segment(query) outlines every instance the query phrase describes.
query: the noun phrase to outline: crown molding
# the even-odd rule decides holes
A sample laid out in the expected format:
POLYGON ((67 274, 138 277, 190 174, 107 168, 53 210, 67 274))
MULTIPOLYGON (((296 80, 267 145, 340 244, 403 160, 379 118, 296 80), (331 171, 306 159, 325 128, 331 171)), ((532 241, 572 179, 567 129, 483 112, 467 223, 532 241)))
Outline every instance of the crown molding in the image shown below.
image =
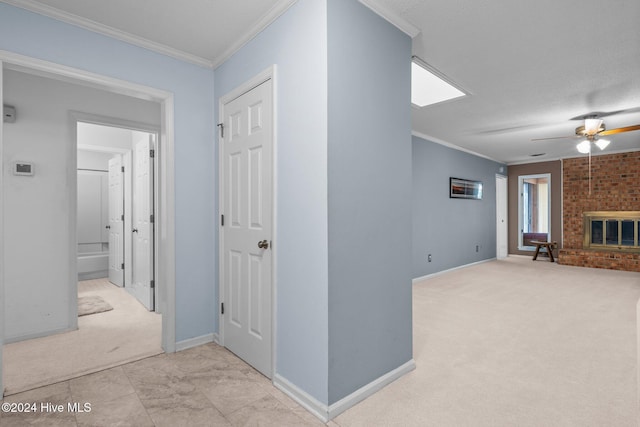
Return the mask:
POLYGON ((416 131, 412 131, 412 136, 418 137, 427 141, 439 144, 447 147, 453 149, 460 151, 479 157, 483 158, 502 164, 506 164, 504 161, 498 160, 490 157, 456 145, 445 141, 416 131))
POLYGON ((212 62, 212 68, 216 68, 226 61, 267 27, 276 20, 292 6, 298 0, 281 0, 276 3, 257 23, 246 32, 234 43, 228 48, 212 62))
POLYGON ((149 40, 114 28, 40 3, 33 0, 0 0, 5 3, 14 6, 82 28, 150 50, 170 57, 197 65, 209 68, 213 68, 213 64, 210 60, 158 43, 149 40))
POLYGON ((410 23, 405 19, 385 6, 381 5, 377 0, 359 0, 359 2, 370 9, 375 13, 392 24, 413 39, 422 31, 419 28, 410 23))

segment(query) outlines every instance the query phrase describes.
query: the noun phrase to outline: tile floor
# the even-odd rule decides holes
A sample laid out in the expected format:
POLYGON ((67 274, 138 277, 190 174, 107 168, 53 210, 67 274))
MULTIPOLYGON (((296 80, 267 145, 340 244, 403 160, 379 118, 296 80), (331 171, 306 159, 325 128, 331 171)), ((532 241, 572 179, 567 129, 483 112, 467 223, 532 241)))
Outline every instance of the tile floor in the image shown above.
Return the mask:
MULTIPOLYGON (((27 426, 31 425, 56 426, 240 426, 323 426, 320 421, 272 385, 270 381, 227 350, 215 344, 209 344, 172 354, 164 354, 52 385, 6 397, 3 403, 36 403, 37 413, 10 413, 0 412, 0 426, 27 426), (90 411, 68 411, 68 403, 90 404, 90 411), (49 412, 42 410, 42 405, 51 404, 49 412), (52 412, 58 405, 62 405, 63 411, 52 412)), ((329 426, 337 427, 336 423, 330 422, 329 426)))

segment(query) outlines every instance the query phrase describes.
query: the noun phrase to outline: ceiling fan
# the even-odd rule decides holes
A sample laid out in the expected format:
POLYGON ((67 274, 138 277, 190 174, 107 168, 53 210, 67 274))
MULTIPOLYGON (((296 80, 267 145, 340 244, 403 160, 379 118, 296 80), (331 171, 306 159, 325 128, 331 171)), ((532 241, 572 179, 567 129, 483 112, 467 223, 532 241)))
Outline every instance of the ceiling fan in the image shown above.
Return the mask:
POLYGON ((584 125, 580 126, 575 129, 575 135, 558 137, 531 139, 534 141, 570 138, 586 138, 575 147, 579 152, 584 154, 591 153, 591 147, 592 143, 602 150, 609 145, 610 140, 601 138, 601 137, 631 131, 640 130, 640 124, 607 130, 603 120, 594 115, 584 116, 584 125))
POLYGON ((584 120, 584 125, 580 126, 575 129, 575 135, 559 137, 544 138, 532 139, 532 141, 571 138, 586 138, 578 143, 576 147, 579 152, 583 154, 589 154, 589 174, 588 178, 589 184, 589 195, 591 195, 591 154, 592 143, 602 150, 610 144, 610 140, 601 138, 601 136, 606 136, 631 131, 640 130, 640 124, 607 130, 605 126, 604 121, 595 114, 584 116, 579 118, 584 120))

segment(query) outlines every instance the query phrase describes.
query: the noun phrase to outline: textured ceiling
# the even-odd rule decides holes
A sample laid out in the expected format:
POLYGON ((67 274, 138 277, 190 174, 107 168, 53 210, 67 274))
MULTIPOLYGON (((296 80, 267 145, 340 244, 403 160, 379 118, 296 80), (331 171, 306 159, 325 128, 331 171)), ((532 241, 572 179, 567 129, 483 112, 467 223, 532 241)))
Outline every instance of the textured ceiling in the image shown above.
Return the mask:
MULTIPOLYGON (((366 0, 394 13, 419 29, 421 33, 413 40, 413 53, 469 92, 472 96, 411 111, 413 128, 416 133, 507 163, 544 160, 577 156, 576 139, 566 139, 532 142, 532 138, 572 135, 581 122, 570 119, 594 112, 624 111, 604 118, 608 129, 640 123, 640 0, 611 0, 605 3, 594 0, 483 0, 366 0), (534 159, 530 154, 547 153, 534 159)), ((2 0, 13 4, 34 5, 56 8, 184 53, 214 65, 223 60, 250 35, 250 31, 292 1, 278 0, 70 0, 2 0)), ((604 152, 640 150, 640 130, 610 137, 612 143, 604 152)))
MULTIPOLYGON (((502 161, 517 162, 532 160, 529 154, 546 153, 535 160, 576 156, 576 138, 531 142, 532 138, 572 135, 581 122, 569 119, 593 112, 629 111, 604 118, 608 129, 640 123, 640 3, 636 0, 617 0, 604 4, 596 0, 478 1, 446 0, 378 0, 385 6, 422 30, 414 40, 414 53, 471 93, 470 97, 420 109, 413 109, 413 130, 502 161)), ((610 136, 612 143, 607 151, 640 149, 640 131, 610 136)))

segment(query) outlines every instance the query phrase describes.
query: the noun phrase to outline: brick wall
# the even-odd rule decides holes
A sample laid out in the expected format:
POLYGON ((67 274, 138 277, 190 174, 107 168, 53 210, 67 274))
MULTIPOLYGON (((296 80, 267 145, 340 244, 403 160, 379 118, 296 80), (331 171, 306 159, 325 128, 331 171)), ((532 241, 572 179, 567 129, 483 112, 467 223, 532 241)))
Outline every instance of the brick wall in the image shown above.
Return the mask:
POLYGON ((640 151, 634 152, 595 156, 591 160, 591 194, 589 194, 589 165, 588 156, 563 160, 563 248, 559 254, 559 264, 634 271, 640 271, 640 254, 625 254, 608 251, 583 250, 583 220, 582 213, 588 211, 640 211, 640 151))

